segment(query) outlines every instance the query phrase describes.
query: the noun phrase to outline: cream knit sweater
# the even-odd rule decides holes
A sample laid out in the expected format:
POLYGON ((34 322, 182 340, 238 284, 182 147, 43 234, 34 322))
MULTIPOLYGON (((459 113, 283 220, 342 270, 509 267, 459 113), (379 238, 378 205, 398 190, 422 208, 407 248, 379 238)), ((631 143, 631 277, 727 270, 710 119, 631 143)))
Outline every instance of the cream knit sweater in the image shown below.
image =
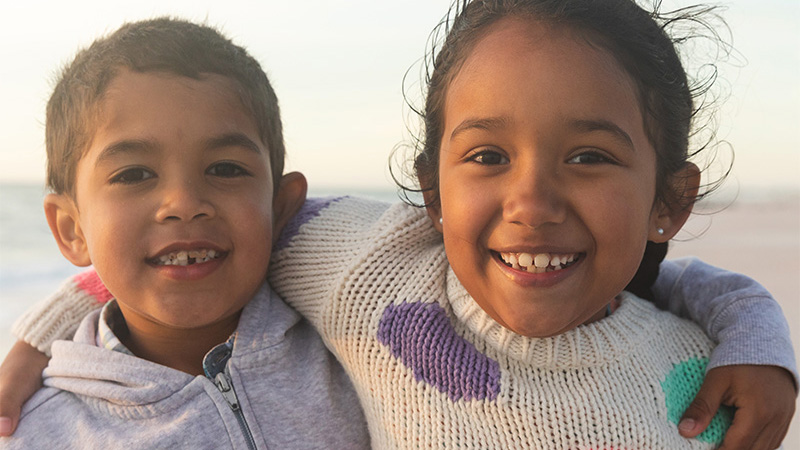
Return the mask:
POLYGON ((676 423, 700 386, 712 345, 701 329, 625 292, 620 307, 612 316, 552 338, 525 338, 498 325, 472 300, 448 266, 440 237, 423 211, 401 204, 389 206, 369 201, 348 198, 310 201, 285 233, 274 256, 269 278, 276 291, 313 323, 352 378, 362 402, 375 448, 414 448, 627 449, 710 449, 723 438, 731 413, 719 415, 700 439, 685 440, 678 433, 676 423))

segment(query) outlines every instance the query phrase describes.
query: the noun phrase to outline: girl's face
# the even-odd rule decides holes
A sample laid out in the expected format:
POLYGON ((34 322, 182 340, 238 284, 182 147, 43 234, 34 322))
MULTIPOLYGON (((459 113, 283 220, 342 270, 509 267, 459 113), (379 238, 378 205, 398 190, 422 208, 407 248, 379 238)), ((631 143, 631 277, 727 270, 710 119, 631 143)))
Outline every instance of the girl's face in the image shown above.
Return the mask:
POLYGON ((440 209, 430 213, 443 218, 442 228, 447 257, 457 277, 480 306, 499 323, 521 335, 542 337, 558 334, 603 316, 607 304, 622 291, 637 270, 648 238, 663 241, 666 237, 657 235, 658 213, 654 207, 656 165, 655 152, 647 138, 634 83, 609 52, 592 45, 574 31, 528 20, 506 18, 494 24, 476 45, 449 86, 444 107, 444 130, 440 152, 440 209))

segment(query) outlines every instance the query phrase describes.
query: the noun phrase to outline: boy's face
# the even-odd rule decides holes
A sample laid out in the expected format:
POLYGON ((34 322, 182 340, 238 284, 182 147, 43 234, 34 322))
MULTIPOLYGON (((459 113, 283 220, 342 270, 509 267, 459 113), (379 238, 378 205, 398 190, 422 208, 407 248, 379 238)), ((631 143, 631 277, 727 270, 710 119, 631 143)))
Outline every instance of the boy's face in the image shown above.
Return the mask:
POLYGON ((77 165, 74 203, 63 198, 45 204, 53 234, 67 235, 66 243, 60 242, 63 253, 77 265, 93 264, 108 289, 117 299, 128 320, 142 319, 173 328, 198 328, 229 319, 248 302, 266 277, 273 238, 304 200, 305 182, 299 174, 280 185, 273 210, 273 185, 269 157, 253 119, 236 94, 233 80, 211 73, 200 80, 164 73, 137 73, 124 70, 110 83, 99 106, 99 120, 90 146, 77 165))

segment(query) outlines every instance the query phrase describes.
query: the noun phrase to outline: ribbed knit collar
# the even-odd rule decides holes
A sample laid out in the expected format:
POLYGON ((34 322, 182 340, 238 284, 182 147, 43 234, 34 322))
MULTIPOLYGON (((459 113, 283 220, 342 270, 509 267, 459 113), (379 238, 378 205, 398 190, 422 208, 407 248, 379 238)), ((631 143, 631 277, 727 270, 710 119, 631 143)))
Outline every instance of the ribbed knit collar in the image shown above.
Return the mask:
POLYGON ((644 340, 650 330, 654 328, 654 306, 627 292, 620 293, 621 305, 611 316, 587 325, 583 325, 556 336, 545 338, 529 338, 510 331, 491 318, 472 298, 457 278, 451 268, 447 270, 447 296, 457 319, 470 331, 486 342, 489 347, 506 356, 537 367, 552 369, 566 369, 599 366, 618 359, 629 353, 644 340))

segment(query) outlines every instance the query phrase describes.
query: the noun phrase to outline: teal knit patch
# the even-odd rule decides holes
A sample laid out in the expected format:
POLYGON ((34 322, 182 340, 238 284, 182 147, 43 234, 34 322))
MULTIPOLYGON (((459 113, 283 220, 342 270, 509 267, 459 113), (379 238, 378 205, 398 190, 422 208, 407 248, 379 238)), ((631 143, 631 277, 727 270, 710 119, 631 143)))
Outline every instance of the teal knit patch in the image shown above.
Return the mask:
MULTIPOLYGON (((692 358, 675 365, 661 385, 666 398, 667 416, 670 421, 677 425, 681 417, 699 391, 704 379, 706 366, 709 362, 708 358, 692 358)), ((733 408, 722 405, 704 432, 696 437, 699 441, 717 444, 721 443, 732 421, 733 415, 733 408)))

